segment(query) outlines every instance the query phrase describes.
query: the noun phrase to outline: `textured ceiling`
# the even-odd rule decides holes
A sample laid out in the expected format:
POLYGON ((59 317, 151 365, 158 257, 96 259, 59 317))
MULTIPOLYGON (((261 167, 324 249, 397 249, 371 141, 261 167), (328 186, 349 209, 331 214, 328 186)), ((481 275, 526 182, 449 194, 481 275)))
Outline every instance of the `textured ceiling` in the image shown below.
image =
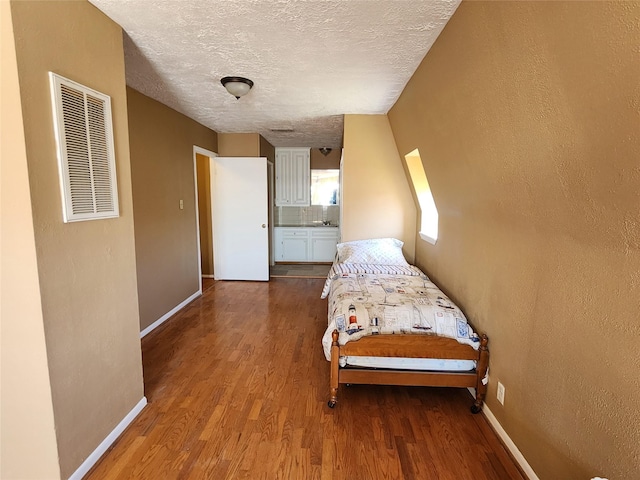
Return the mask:
POLYGON ((306 1, 284 0, 89 0, 125 30, 125 54, 127 85, 221 133, 259 133, 275 146, 341 147, 342 143, 343 114, 385 114, 392 107, 409 79, 457 7, 460 0, 312 0, 306 1), (225 91, 219 81, 223 76, 244 76, 256 82, 253 89, 238 101, 225 91), (273 129, 293 129, 293 132, 274 132, 273 129))

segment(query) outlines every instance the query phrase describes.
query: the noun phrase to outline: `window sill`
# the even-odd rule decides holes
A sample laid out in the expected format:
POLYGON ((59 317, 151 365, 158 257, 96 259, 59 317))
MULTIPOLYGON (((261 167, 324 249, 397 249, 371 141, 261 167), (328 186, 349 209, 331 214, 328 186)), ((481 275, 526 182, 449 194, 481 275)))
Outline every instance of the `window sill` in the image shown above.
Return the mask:
POLYGON ((435 245, 437 241, 437 239, 430 236, 422 232, 419 232, 421 239, 433 245, 435 245))

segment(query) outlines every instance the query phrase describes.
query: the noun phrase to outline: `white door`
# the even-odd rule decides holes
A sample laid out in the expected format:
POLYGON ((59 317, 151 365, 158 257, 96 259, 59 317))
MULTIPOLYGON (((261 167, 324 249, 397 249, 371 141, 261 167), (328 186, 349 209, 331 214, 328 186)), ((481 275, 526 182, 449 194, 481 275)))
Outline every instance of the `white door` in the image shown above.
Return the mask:
POLYGON ((211 178, 211 191, 213 225, 214 275, 216 280, 250 280, 269 281, 268 224, 267 158, 255 157, 217 157, 212 159, 211 178))

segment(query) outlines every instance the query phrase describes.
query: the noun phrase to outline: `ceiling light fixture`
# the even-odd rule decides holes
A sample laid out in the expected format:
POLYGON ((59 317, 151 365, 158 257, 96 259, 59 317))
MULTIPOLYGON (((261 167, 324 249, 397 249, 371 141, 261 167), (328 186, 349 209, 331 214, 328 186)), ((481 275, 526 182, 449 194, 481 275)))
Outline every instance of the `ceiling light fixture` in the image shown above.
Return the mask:
POLYGON ((332 148, 326 147, 321 147, 323 148, 319 148, 320 153, 321 153, 325 156, 327 156, 332 150, 332 148))
POLYGON ((229 76, 221 79, 221 83, 231 95, 235 96, 237 100, 238 99, 248 93, 254 84, 252 80, 242 77, 233 76, 229 76))

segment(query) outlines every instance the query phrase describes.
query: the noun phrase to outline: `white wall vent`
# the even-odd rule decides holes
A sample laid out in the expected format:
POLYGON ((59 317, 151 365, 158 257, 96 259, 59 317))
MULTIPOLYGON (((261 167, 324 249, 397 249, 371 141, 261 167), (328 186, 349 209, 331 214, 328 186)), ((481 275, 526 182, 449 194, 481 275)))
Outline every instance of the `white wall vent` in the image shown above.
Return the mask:
POLYGON ((55 133, 58 151, 58 158, 64 222, 78 221, 118 217, 119 213, 110 97, 53 73, 50 74, 55 133))

